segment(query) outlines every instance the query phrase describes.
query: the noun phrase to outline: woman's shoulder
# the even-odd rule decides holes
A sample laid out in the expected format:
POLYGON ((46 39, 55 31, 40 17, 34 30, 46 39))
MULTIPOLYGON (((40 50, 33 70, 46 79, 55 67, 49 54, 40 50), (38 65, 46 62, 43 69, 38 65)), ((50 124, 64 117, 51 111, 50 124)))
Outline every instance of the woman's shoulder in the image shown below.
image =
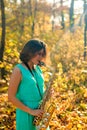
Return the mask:
POLYGON ((22 66, 19 62, 19 64, 16 64, 13 71, 21 72, 22 68, 22 66))
POLYGON ((12 73, 13 75, 17 75, 17 76, 21 75, 20 69, 19 68, 15 66, 12 73))
POLYGON ((19 68, 17 69, 21 70, 25 68, 26 69, 22 64, 23 63, 18 63, 20 64, 16 64, 15 67, 15 68, 19 68))
POLYGON ((15 68, 20 68, 21 67, 21 63, 19 63, 15 65, 15 68))

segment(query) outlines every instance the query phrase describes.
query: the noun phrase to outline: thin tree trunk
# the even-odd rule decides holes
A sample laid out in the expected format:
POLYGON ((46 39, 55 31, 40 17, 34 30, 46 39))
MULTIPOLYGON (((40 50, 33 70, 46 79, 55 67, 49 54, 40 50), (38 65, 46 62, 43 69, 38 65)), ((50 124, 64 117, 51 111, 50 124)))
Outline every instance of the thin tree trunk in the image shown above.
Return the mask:
POLYGON ((70 14, 70 31, 73 32, 74 30, 73 26, 74 28, 74 0, 71 0, 71 1, 70 14))
MULTIPOLYGON (((3 62, 3 57, 5 45, 5 11, 4 0, 0 0, 1 9, 1 13, 2 27, 2 31, 1 35, 0 48, 0 61, 3 62)), ((5 72, 3 67, 1 70, 1 78, 4 78, 4 74, 5 72)))
MULTIPOLYGON (((61 10, 61 24, 63 30, 65 28, 64 15, 63 10, 61 10)), ((63 7, 63 0, 61 0, 60 3, 61 3, 61 7, 63 7)))
POLYGON ((31 37, 33 38, 35 31, 35 23, 36 19, 37 7, 37 0, 35 0, 35 7, 33 15, 32 24, 32 32, 31 37))
POLYGON ((53 0, 53 4, 52 13, 52 18, 53 16, 52 21, 52 33, 54 31, 55 21, 55 0, 53 0))
POLYGON ((29 16, 32 16, 32 5, 31 0, 29 0, 29 16))
POLYGON ((86 60, 87 58, 87 1, 85 0, 84 3, 84 13, 85 15, 84 20, 85 24, 84 31, 84 60, 86 60))
POLYGON ((24 0, 21 0, 21 11, 20 9, 21 13, 20 11, 21 15, 21 21, 22 21, 20 25, 20 34, 19 38, 21 41, 21 38, 24 32, 24 17, 25 19, 24 10, 24 4, 25 4, 24 0))

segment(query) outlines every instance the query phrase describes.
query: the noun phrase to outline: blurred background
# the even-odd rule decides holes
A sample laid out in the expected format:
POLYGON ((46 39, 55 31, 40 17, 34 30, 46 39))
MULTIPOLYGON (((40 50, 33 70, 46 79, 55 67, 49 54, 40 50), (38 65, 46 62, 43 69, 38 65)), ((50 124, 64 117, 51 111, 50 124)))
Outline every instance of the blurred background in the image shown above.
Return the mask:
POLYGON ((51 120, 50 125, 51 130, 87 130, 87 0, 0 0, 0 130, 15 130, 15 109, 7 100, 7 93, 10 75, 12 73, 13 67, 19 62, 19 54, 22 48, 27 41, 33 38, 38 38, 44 41, 47 45, 47 57, 45 62, 49 66, 48 68, 42 67, 43 71, 46 85, 49 81, 50 76, 48 72, 51 72, 53 67, 55 70, 55 74, 53 80, 53 87, 55 91, 54 97, 55 101, 58 106, 58 108, 55 112, 51 120))
POLYGON ((58 64, 56 63, 61 62, 64 66, 68 66, 63 68, 68 69, 70 64, 74 65, 77 62, 81 60, 86 60, 87 39, 87 34, 86 36, 87 30, 87 0, 0 0, 0 69, 1 67, 0 74, 0 79, 5 78, 3 79, 8 80, 7 74, 11 71, 11 69, 16 62, 18 62, 18 56, 21 49, 28 40, 32 38, 39 38, 43 40, 48 46, 49 50, 48 52, 51 60, 53 64, 58 64))

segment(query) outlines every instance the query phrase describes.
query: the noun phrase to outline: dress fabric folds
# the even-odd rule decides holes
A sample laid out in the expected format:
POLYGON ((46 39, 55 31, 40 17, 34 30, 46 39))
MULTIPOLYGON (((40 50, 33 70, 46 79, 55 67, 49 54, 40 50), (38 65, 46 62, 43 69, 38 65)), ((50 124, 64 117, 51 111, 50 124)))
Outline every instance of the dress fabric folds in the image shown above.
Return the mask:
MULTIPOLYGON (((18 99, 19 100, 24 104, 30 108, 33 109, 37 109, 41 100, 41 96, 42 95, 43 97, 44 89, 44 80, 42 72, 39 66, 37 65, 36 65, 34 70, 32 70, 32 71, 34 75, 34 76, 32 75, 30 71, 21 64, 17 64, 16 67, 19 68, 20 71, 22 75, 22 79, 20 83, 17 91, 16 96, 18 99), (39 87, 40 93, 39 92, 38 90, 39 89, 37 88, 39 87), (37 87, 37 83, 38 84, 38 87, 37 87), (40 96, 40 94, 41 93, 41 94, 40 96)), ((23 111, 18 108, 16 110, 16 130, 37 130, 36 126, 33 125, 33 122, 34 116, 31 115, 26 112, 23 111)), ((50 128, 46 129, 49 130, 49 129, 50 128)))

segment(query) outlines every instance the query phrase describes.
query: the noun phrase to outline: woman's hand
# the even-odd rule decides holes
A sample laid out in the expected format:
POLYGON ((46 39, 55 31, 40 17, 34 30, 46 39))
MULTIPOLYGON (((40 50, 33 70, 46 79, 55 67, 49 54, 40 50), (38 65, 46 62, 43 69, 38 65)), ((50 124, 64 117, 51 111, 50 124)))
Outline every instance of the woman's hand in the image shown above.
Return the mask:
POLYGON ((44 111, 40 109, 31 110, 33 109, 31 109, 29 114, 32 114, 30 115, 41 117, 43 115, 44 111))

